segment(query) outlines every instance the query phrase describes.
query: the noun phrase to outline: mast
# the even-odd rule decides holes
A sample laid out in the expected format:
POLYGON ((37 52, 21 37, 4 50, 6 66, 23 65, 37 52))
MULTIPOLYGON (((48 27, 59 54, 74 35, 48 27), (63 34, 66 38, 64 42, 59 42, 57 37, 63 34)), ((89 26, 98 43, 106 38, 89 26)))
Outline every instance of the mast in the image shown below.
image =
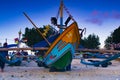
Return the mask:
POLYGON ((63 28, 62 30, 63 24, 63 0, 61 0, 60 7, 60 28, 61 26, 60 30, 60 34, 63 32, 63 28))

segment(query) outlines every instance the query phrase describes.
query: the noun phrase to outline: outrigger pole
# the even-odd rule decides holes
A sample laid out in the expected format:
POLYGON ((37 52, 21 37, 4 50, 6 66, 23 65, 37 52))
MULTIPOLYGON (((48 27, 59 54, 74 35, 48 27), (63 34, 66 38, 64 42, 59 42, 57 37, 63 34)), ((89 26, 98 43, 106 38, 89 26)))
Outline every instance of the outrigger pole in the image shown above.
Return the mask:
POLYGON ((33 25, 37 30, 39 33, 49 45, 50 46, 51 45, 49 41, 45 38, 38 28, 28 16, 24 11, 23 13, 27 18, 33 25))

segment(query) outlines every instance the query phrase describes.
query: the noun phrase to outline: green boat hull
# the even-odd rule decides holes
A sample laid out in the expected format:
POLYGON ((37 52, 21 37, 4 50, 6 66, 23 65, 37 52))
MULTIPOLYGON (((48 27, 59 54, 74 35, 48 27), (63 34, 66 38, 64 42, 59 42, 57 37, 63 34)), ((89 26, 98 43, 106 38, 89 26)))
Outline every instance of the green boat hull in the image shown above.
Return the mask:
POLYGON ((53 67, 57 69, 65 69, 70 63, 71 65, 72 59, 72 55, 70 51, 69 51, 63 55, 61 56, 63 57, 61 57, 55 62, 48 66, 53 67))

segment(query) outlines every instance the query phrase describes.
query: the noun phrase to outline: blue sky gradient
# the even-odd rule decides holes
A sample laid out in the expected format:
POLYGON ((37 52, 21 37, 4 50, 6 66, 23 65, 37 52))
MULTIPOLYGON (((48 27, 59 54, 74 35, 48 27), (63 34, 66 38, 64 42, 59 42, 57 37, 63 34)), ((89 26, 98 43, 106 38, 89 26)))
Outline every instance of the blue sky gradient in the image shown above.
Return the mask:
MULTIPOLYGON (((21 29, 24 34, 24 32, 25 27, 27 27, 32 28, 33 26, 32 25, 26 18, 23 14, 23 12, 26 12, 36 24, 38 27, 42 27, 44 25, 50 24, 50 18, 57 15, 58 9, 60 4, 60 0, 0 0, 0 41, 1 43, 5 42, 6 37, 8 39, 8 43, 14 43, 14 38, 18 37, 18 31, 21 29)), ((83 36, 86 37, 90 34, 94 33, 100 37, 101 46, 103 47, 104 43, 104 41, 110 34, 113 30, 120 26, 120 10, 119 6, 120 0, 64 0, 64 3, 67 8, 70 12, 73 17, 77 22, 79 26, 79 28, 85 28, 86 26, 87 30, 86 35, 83 36)), ((65 11, 64 17, 67 18, 68 16, 65 11)))

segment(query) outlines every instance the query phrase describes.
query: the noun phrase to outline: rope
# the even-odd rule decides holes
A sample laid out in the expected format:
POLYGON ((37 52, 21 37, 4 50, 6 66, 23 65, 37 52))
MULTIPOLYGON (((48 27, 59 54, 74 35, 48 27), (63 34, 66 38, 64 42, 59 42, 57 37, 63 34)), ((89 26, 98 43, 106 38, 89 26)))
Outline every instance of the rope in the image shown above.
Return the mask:
POLYGON ((77 22, 75 20, 68 10, 63 3, 63 7, 68 15, 69 15, 74 22, 77 22))
MULTIPOLYGON (((68 10, 63 3, 63 8, 64 8, 66 12, 75 23, 76 21, 75 20, 68 10)), ((60 10, 60 6, 57 14, 56 17, 57 21, 59 16, 60 10)))

